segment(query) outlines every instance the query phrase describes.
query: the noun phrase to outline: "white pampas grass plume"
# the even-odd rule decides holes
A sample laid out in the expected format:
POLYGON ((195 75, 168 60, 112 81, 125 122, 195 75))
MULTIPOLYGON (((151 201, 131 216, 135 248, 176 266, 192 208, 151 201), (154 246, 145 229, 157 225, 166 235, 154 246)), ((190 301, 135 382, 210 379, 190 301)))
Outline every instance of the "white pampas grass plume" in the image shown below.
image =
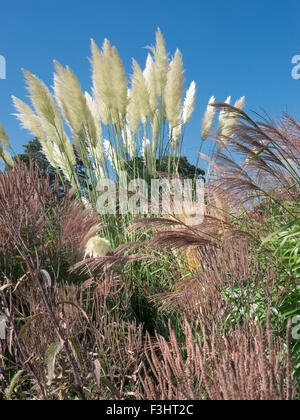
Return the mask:
POLYGON ((0 159, 2 159, 6 165, 10 168, 12 168, 14 166, 14 162, 11 157, 9 153, 5 150, 3 146, 0 143, 0 159))
POLYGON ((103 46, 103 52, 100 51, 94 40, 91 41, 92 57, 92 70, 93 90, 94 96, 99 106, 99 110, 101 115, 101 118, 105 125, 109 125, 108 124, 109 109, 113 107, 114 103, 114 94, 113 90, 111 74, 112 70, 112 57, 111 48, 108 40, 105 40, 103 46))
POLYGON ((195 109, 196 99, 196 85, 195 81, 193 81, 190 86, 187 92, 186 91, 186 96, 184 101, 183 112, 183 124, 187 124, 190 120, 195 109))
POLYGON ((14 114, 21 123, 22 127, 28 130, 36 137, 40 139, 45 139, 45 132, 42 127, 41 123, 38 116, 34 112, 28 105, 16 97, 12 96, 13 102, 16 109, 19 113, 14 114))
POLYGON ((24 73, 31 100, 34 107, 42 128, 48 138, 58 146, 66 154, 65 159, 68 163, 70 167, 68 174, 71 170, 71 165, 75 165, 76 161, 75 155, 71 144, 66 134, 65 133, 63 123, 53 97, 45 84, 29 72, 24 69, 24 73))
POLYGON ((128 85, 124 68, 120 57, 118 52, 115 47, 112 47, 111 53, 112 67, 112 73, 111 75, 112 79, 112 83, 115 99, 115 105, 117 109, 120 113, 124 119, 126 113, 127 99, 128 85))
POLYGON ((111 245, 109 241, 104 238, 102 238, 98 236, 93 236, 95 237, 90 238, 87 243, 85 247, 85 251, 84 258, 88 257, 92 258, 103 257, 107 255, 111 250, 111 245))
POLYGON ((29 106, 19 99, 13 96, 12 97, 15 108, 19 112, 15 115, 21 123, 22 127, 28 130, 39 140, 42 147, 43 152, 47 159, 54 168, 56 165, 53 154, 53 144, 48 138, 42 126, 39 118, 29 106))
POLYGON ((168 68, 169 58, 168 54, 166 50, 166 44, 160 29, 158 28, 156 35, 156 47, 148 47, 152 52, 154 56, 155 60, 154 65, 155 63, 155 71, 157 86, 158 95, 162 97, 167 80, 167 76, 168 68))
POLYGON ((180 124, 177 126, 173 128, 170 124, 169 131, 170 141, 172 149, 177 153, 179 145, 182 129, 182 125, 180 124))
MULTIPOLYGON (((75 145, 78 153, 84 162, 89 161, 92 157, 92 164, 93 168, 103 167, 104 163, 104 154, 102 146, 102 133, 100 116, 95 102, 89 94, 83 94, 81 87, 77 78, 68 66, 65 68, 55 61, 56 74, 54 76, 54 88, 56 99, 67 122, 72 131, 75 141, 75 145)), ((100 172, 97 169, 96 173, 100 172)))
POLYGON ((243 96, 235 102, 234 106, 239 109, 242 110, 244 109, 246 100, 245 101, 245 96, 243 96))
MULTIPOLYGON (((97 108, 99 111, 101 117, 101 121, 102 121, 104 125, 109 126, 110 124, 110 115, 109 110, 103 100, 99 98, 96 100, 97 108)), ((94 87, 93 90, 93 95, 96 99, 95 91, 94 87)))
POLYGON ((164 101, 166 109, 166 115, 171 124, 172 128, 181 124, 182 118, 182 103, 184 92, 183 93, 184 79, 184 75, 182 58, 181 54, 178 49, 175 54, 174 58, 170 64, 169 70, 167 76, 167 81, 164 94, 164 101))
POLYGON ((59 142, 58 138, 58 133, 61 135, 63 132, 63 123, 62 121, 54 100, 50 92, 44 83, 35 76, 28 71, 24 70, 25 79, 32 103, 37 115, 38 115, 42 126, 49 136, 54 141, 59 142))
POLYGON ((201 131, 202 135, 202 140, 205 141, 208 137, 212 128, 214 122, 214 118, 216 113, 216 108, 210 105, 215 102, 215 98, 213 95, 209 100, 204 116, 202 122, 202 127, 201 131))
POLYGON ((155 71, 155 64, 150 53, 148 55, 145 69, 143 73, 146 82, 147 90, 148 88, 150 107, 153 114, 158 108, 158 92, 156 76, 155 71))
POLYGON ((105 38, 101 52, 93 40, 91 44, 92 52, 92 63, 93 87, 94 95, 98 104, 102 119, 105 125, 109 125, 107 120, 113 119, 112 123, 117 123, 119 118, 119 113, 123 119, 126 113, 128 86, 126 75, 122 61, 116 48, 111 46, 109 41, 105 38))
MULTIPOLYGON (((229 113, 225 122, 221 135, 226 137, 230 137, 233 133, 234 128, 238 118, 238 114, 234 111, 229 111, 229 113)), ((243 109, 245 105, 245 98, 244 96, 235 102, 234 107, 243 110, 243 109)))
POLYGON ((81 133, 83 129, 83 124, 87 118, 86 114, 87 112, 86 100, 81 90, 78 80, 73 72, 67 66, 66 70, 59 62, 54 62, 56 72, 54 75, 54 87, 55 97, 58 104, 65 119, 72 130, 76 135, 81 133))
POLYGON ((138 128, 141 121, 145 124, 147 120, 147 118, 151 116, 151 111, 149 99, 149 94, 145 79, 142 71, 140 67, 137 62, 133 59, 133 73, 131 79, 131 87, 129 97, 129 101, 127 109, 127 119, 134 136, 137 134, 138 128))
MULTIPOLYGON (((219 123, 217 133, 219 135, 221 135, 225 124, 229 114, 227 109, 226 108, 222 108, 220 112, 219 119, 219 123)), ((230 104, 231 100, 231 96, 228 96, 225 102, 226 104, 230 104)))
POLYGON ((136 135, 138 130, 141 119, 139 104, 138 98, 136 94, 133 95, 131 90, 131 95, 127 108, 127 120, 132 131, 134 136, 136 135))
POLYGON ((142 155, 147 171, 149 175, 152 175, 153 171, 153 160, 151 143, 149 139, 145 138, 144 137, 142 144, 142 155))
POLYGON ((137 62, 133 58, 133 65, 132 88, 132 92, 131 101, 135 95, 139 105, 141 119, 144 125, 151 114, 151 111, 149 99, 149 94, 145 79, 142 71, 140 67, 137 62))
POLYGON ((99 113, 96 101, 93 98, 88 92, 85 92, 85 97, 88 108, 94 121, 95 126, 96 130, 97 138, 98 141, 101 141, 102 137, 102 131, 100 113, 99 113))
POLYGON ((0 122, 0 142, 6 146, 8 147, 12 147, 10 145, 9 138, 2 124, 0 122))
MULTIPOLYGON (((96 145, 99 140, 99 129, 101 129, 101 125, 98 117, 98 120, 94 118, 93 111, 96 117, 97 111, 90 109, 87 98, 83 93, 81 87, 77 78, 69 67, 65 68, 55 61, 56 72, 54 76, 54 87, 55 97, 61 109, 63 115, 72 131, 77 146, 80 141, 81 143, 81 147, 77 147, 79 154, 84 160, 86 156, 81 156, 84 154, 85 142, 88 147, 96 145)), ((92 103, 89 105, 94 108, 92 103)))

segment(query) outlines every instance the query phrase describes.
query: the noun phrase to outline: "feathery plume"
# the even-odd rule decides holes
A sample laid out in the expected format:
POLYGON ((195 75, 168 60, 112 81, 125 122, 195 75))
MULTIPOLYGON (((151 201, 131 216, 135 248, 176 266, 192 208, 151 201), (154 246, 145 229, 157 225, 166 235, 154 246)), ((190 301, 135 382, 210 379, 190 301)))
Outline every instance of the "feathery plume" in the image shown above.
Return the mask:
POLYGON ((149 99, 149 95, 144 76, 142 71, 140 67, 137 62, 133 59, 133 74, 131 78, 131 88, 129 97, 130 97, 127 109, 127 119, 134 136, 135 136, 138 130, 139 125, 141 121, 145 124, 148 118, 151 114, 149 99))
POLYGON ((216 108, 210 105, 215 102, 215 98, 213 95, 209 100, 203 119, 202 123, 202 127, 201 131, 202 135, 202 141, 205 141, 208 137, 210 133, 212 126, 214 122, 214 118, 216 113, 216 108))
POLYGON ((245 105, 245 96, 242 96, 240 99, 235 102, 234 106, 239 109, 242 110, 244 109, 245 105))
POLYGON ((107 114, 109 109, 113 107, 113 102, 114 96, 112 88, 111 71, 111 48, 108 40, 105 40, 103 46, 103 52, 100 51, 94 40, 91 41, 92 57, 92 68, 93 90, 95 98, 99 106, 99 110, 101 114, 101 117, 105 124, 107 123, 107 114))
MULTIPOLYGON (((219 123, 217 133, 219 135, 221 135, 229 113, 227 109, 222 108, 220 112, 219 119, 219 123)), ((231 100, 231 96, 228 96, 225 102, 226 104, 230 104, 231 100)))
POLYGON ((9 138, 2 124, 0 122, 0 142, 6 146, 8 147, 12 147, 10 145, 9 138))
POLYGON ((97 140, 100 141, 102 140, 102 129, 101 124, 100 113, 99 113, 96 101, 93 98, 88 92, 85 92, 85 95, 86 103, 94 121, 94 123, 96 130, 97 136, 97 140))
MULTIPOLYGON (((109 126, 110 122, 110 118, 109 111, 107 107, 104 102, 99 97, 96 101, 97 108, 100 114, 101 120, 102 121, 104 125, 109 126)), ((93 95, 96 99, 95 89, 93 87, 92 92, 93 90, 93 95)))
POLYGON ((99 106, 99 110, 103 121, 108 126, 109 122, 116 124, 120 122, 120 119, 124 118, 126 113, 127 99, 127 81, 125 71, 121 60, 116 48, 111 46, 109 41, 105 38, 101 52, 92 39, 92 51, 93 87, 94 95, 99 106))
POLYGON ((54 88, 55 98, 61 110, 63 116, 71 129, 77 136, 83 129, 82 118, 85 111, 85 100, 82 94, 77 78, 69 68, 65 68, 59 63, 54 61, 56 73, 54 75, 54 88))
POLYGON ((186 96, 184 101, 183 112, 183 124, 187 124, 190 120, 195 109, 196 99, 196 85, 195 81, 193 81, 190 86, 187 92, 186 91, 186 96))
MULTIPOLYGON (((55 97, 61 109, 63 115, 72 131, 77 145, 79 140, 81 142, 86 142, 88 146, 92 145, 93 147, 97 143, 99 127, 100 126, 99 119, 96 121, 87 103, 86 97, 83 93, 81 87, 77 78, 69 67, 65 68, 55 61, 56 72, 54 76, 54 87, 55 97)), ((78 148, 79 155, 82 151, 82 147, 78 148)))
POLYGON ((13 102, 16 109, 19 113, 14 114, 21 123, 22 127, 30 131, 39 141, 42 147, 43 152, 47 159, 53 167, 56 167, 56 163, 53 154, 53 144, 48 138, 42 126, 39 118, 29 106, 19 99, 13 96, 12 95, 13 102))
POLYGON ((44 83, 35 76, 28 71, 24 70, 25 81, 27 85, 26 87, 30 94, 30 98, 37 115, 38 115, 42 126, 49 136, 53 141, 59 142, 58 133, 61 135, 63 131, 63 124, 60 115, 53 98, 49 90, 44 83))
POLYGON ((158 93, 156 77, 155 70, 155 64, 150 53, 148 55, 145 69, 143 73, 146 84, 148 90, 149 96, 150 107, 153 114, 158 108, 158 93))
POLYGON ((74 178, 71 165, 75 164, 75 155, 71 143, 64 133, 64 142, 60 141, 57 145, 59 139, 55 138, 56 142, 54 142, 43 126, 40 117, 34 113, 34 111, 26 104, 17 98, 16 97, 12 97, 14 105, 18 112, 16 116, 19 120, 24 128, 28 129, 33 135, 39 139, 44 154, 51 165, 56 168, 60 168, 63 172, 67 179, 71 182, 74 178), (61 152, 60 148, 64 149, 64 153, 61 152))
POLYGON ((88 256, 92 258, 102 257, 107 255, 111 250, 111 246, 109 241, 104 238, 102 238, 98 236, 93 236, 95 237, 90 238, 86 245, 85 250, 84 259, 88 256))
POLYGON ((170 124, 169 131, 170 141, 172 149, 173 149, 177 154, 182 130, 182 125, 180 124, 173 128, 170 124))
POLYGON ((164 100, 166 108, 166 115, 171 124, 172 128, 177 126, 181 124, 182 118, 182 105, 183 95, 184 75, 182 58, 181 53, 177 49, 173 60, 170 64, 169 70, 167 76, 167 81, 164 94, 164 100))
POLYGON ((74 165, 76 161, 75 155, 71 144, 65 133, 62 120, 51 93, 43 82, 29 72, 25 70, 24 71, 25 78, 32 103, 40 122, 42 128, 48 139, 57 144, 66 155, 66 161, 68 161, 70 165, 74 165))
POLYGON ((14 162, 11 157, 9 153, 5 150, 3 146, 0 143, 0 159, 2 159, 7 166, 11 168, 14 166, 14 162))
POLYGON ((126 113, 127 99, 128 85, 124 68, 120 57, 118 52, 115 47, 112 47, 111 54, 112 65, 111 67, 112 71, 111 75, 112 79, 112 83, 115 99, 115 104, 122 117, 124 118, 126 113))
POLYGON ((127 119, 134 136, 137 134, 138 128, 141 120, 140 115, 140 111, 139 107, 138 98, 134 95, 135 96, 131 96, 127 109, 127 119))
MULTIPOLYGON (((230 111, 225 121, 223 129, 221 133, 222 136, 228 137, 232 135, 233 129, 235 125, 238 118, 238 114, 234 111, 230 111)), ((245 98, 244 96, 235 102, 234 107, 239 108, 237 109, 243 110, 243 109, 245 105, 245 98)))
POLYGON ((154 65, 155 63, 155 71, 157 83, 158 95, 162 97, 167 79, 168 65, 169 59, 168 54, 166 50, 166 44, 160 29, 158 28, 156 35, 156 47, 148 47, 152 52, 154 56, 155 60, 154 65))
POLYGON ((86 123, 87 117, 87 109, 86 101, 77 78, 68 66, 66 69, 59 63, 55 62, 56 73, 54 75, 54 87, 55 97, 58 104, 65 119, 73 132, 77 135, 82 132, 84 123, 86 123))
POLYGON ((151 111, 149 99, 149 93, 147 88, 145 79, 142 71, 140 67, 137 62, 133 58, 133 65, 132 88, 132 94, 131 99, 136 95, 140 110, 140 117, 144 125, 151 114, 151 111))
POLYGON ((38 116, 34 112, 28 105, 16 97, 12 96, 14 106, 19 113, 14 114, 21 123, 22 127, 28 130, 36 137, 40 139, 44 139, 46 135, 44 131, 38 116))

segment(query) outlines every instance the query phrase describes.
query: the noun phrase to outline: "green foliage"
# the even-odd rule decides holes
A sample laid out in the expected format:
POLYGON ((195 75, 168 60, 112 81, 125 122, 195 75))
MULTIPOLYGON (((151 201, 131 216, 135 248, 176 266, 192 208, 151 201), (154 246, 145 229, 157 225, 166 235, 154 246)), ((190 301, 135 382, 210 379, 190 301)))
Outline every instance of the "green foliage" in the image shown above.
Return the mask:
MULTIPOLYGON (((163 156, 160 158, 156 159, 156 166, 157 172, 176 174, 181 178, 193 180, 194 179, 204 179, 205 171, 193 165, 188 161, 186 156, 179 156, 176 161, 172 160, 170 164, 168 156, 163 156)), ((128 173, 131 179, 138 175, 143 176, 145 169, 145 165, 144 161, 142 157, 136 157, 128 163, 128 173)))

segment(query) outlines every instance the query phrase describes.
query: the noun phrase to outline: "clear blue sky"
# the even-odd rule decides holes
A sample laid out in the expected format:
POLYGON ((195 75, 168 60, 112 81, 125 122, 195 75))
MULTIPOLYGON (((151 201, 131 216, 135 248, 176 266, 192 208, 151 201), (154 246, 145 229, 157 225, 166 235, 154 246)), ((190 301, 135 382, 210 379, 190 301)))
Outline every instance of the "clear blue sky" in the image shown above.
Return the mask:
POLYGON ((197 111, 187 132, 185 144, 188 156, 195 157, 198 147, 201 118, 208 99, 212 95, 222 102, 229 95, 236 99, 245 94, 247 102, 247 110, 266 110, 276 117, 286 108, 295 115, 299 116, 300 79, 295 81, 291 76, 291 58, 299 53, 300 41, 299 36, 300 0, 253 0, 248 2, 240 0, 215 1, 189 0, 180 1, 172 0, 116 0, 112 1, 92 0, 53 0, 49 1, 33 0, 20 0, 1 3, 0 54, 6 57, 7 65, 7 80, 0 80, 0 119, 10 136, 14 149, 20 153, 24 144, 33 137, 20 127, 14 116, 11 95, 25 99, 26 94, 21 68, 28 69, 51 86, 54 59, 72 68, 77 75, 84 89, 89 91, 90 83, 90 38, 94 38, 100 47, 106 36, 118 49, 129 75, 133 56, 143 66, 148 52, 142 47, 155 43, 155 30, 160 27, 166 39, 169 51, 173 54, 178 46, 183 55, 186 72, 187 87, 192 80, 197 81, 198 97, 197 111))

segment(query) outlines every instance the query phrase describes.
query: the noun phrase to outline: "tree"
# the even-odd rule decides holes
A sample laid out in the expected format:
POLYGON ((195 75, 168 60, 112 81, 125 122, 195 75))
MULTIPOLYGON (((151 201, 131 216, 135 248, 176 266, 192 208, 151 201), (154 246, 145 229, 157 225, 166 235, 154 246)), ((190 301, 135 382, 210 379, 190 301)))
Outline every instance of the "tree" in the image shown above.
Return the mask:
MULTIPOLYGON (((181 156, 176 159, 176 166, 179 177, 183 179, 204 179, 205 171, 193 165, 188 161, 186 156, 181 156)), ((138 173, 141 175, 145 172, 145 166, 144 161, 142 157, 135 157, 130 161, 128 169, 129 176, 132 178, 138 173)), ((169 168, 169 157, 164 155, 161 159, 156 159, 156 167, 158 172, 165 173, 176 173, 173 160, 172 159, 169 168)))
POLYGON ((29 141, 29 143, 23 146, 24 150, 24 153, 18 155, 19 160, 29 165, 30 160, 35 160, 38 164, 39 167, 41 171, 41 175, 45 175, 48 171, 51 175, 55 170, 48 161, 44 154, 43 154, 41 145, 38 139, 36 137, 36 139, 29 141))

